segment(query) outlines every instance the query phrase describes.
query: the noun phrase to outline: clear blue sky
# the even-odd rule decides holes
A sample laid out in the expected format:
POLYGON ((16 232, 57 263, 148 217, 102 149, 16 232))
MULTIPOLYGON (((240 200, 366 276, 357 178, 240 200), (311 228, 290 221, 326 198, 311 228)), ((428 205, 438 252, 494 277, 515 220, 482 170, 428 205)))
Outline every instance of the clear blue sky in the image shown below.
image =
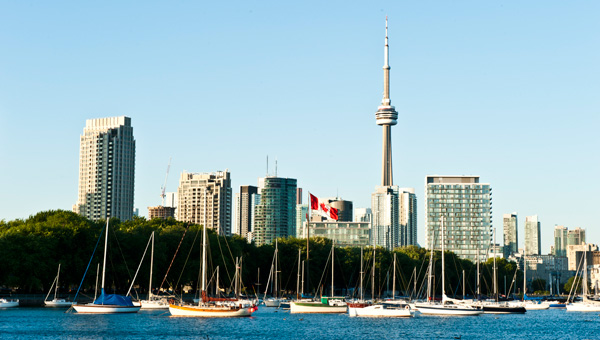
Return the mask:
POLYGON ((425 243, 424 180, 427 174, 478 175, 493 186, 494 225, 501 234, 503 213, 518 211, 522 247, 524 216, 538 214, 542 224, 542 252, 548 253, 555 224, 588 229, 588 241, 600 243, 598 212, 600 185, 594 176, 600 172, 598 128, 600 124, 600 3, 596 1, 544 1, 401 1, 350 3, 346 1, 321 2, 189 1, 156 2, 4 1, 0 13, 0 219, 24 218, 41 210, 70 209, 77 199, 79 137, 87 119, 126 115, 131 117, 137 144, 135 204, 145 216, 148 206, 158 205, 168 160, 173 157, 167 191, 176 191, 180 171, 205 172, 230 169, 235 192, 266 174, 265 156, 278 160, 279 176, 298 178, 298 185, 323 197, 339 195, 360 207, 370 207, 370 195, 380 180, 382 130, 375 123, 375 112, 381 100, 385 14, 389 16, 392 103, 399 113, 398 125, 392 128, 395 185, 415 187, 419 202, 419 243, 425 243))

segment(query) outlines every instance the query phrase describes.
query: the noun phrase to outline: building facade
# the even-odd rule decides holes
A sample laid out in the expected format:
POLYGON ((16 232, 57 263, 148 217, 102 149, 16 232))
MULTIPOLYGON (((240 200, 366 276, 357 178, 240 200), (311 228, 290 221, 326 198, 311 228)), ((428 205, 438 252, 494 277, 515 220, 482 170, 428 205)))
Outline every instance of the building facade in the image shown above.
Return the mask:
POLYGON ((509 214, 503 214, 503 227, 504 257, 507 258, 511 255, 518 252, 518 226, 517 213, 513 213, 509 214))
POLYGON ((442 215, 444 219, 444 223, 446 250, 454 252, 460 257, 474 261, 485 261, 487 249, 491 243, 492 229, 492 189, 489 183, 480 183, 480 176, 440 176, 434 175, 426 177, 426 202, 427 248, 432 249, 441 249, 441 225, 442 215))
POLYGON ((573 230, 569 230, 567 233, 567 245, 579 245, 585 243, 586 243, 585 233, 585 229, 580 228, 576 228, 573 230))
POLYGON ((552 254, 556 256, 561 256, 566 257, 567 240, 568 230, 565 226, 555 226, 554 233, 554 245, 552 254))
POLYGON ((399 215, 400 231, 399 246, 417 245, 417 200, 414 188, 399 188, 399 215))
POLYGON ((309 223, 304 223, 299 233, 300 233, 301 237, 306 237, 306 226, 309 226, 311 237, 322 237, 330 239, 338 247, 363 247, 371 245, 370 236, 371 229, 369 222, 344 222, 328 221, 316 222, 312 221, 309 223))
POLYGON ((74 212, 93 220, 100 220, 109 217, 116 217, 122 220, 132 220, 134 209, 135 141, 130 117, 117 117, 94 119, 87 120, 83 133, 80 138, 79 180, 78 195, 78 201, 73 207, 74 212))
POLYGON ((354 212, 354 217, 353 221, 356 222, 371 222, 372 218, 372 212, 370 208, 356 208, 354 212))
POLYGON ((292 236, 296 235, 296 198, 297 180, 292 178, 268 177, 259 179, 260 202, 256 209, 252 236, 257 245, 270 244, 277 238, 292 236))
POLYGON ((375 191, 371 196, 372 224, 372 239, 373 245, 383 247, 389 250, 392 250, 399 245, 400 237, 400 223, 399 200, 399 190, 398 186, 378 186, 375 191))
POLYGON ((541 224, 539 220, 537 214, 532 216, 527 216, 525 223, 525 246, 524 251, 526 255, 541 255, 541 224))
POLYGON ((210 173, 188 173, 184 171, 180 177, 178 192, 178 220, 186 222, 205 225, 207 228, 215 230, 219 235, 228 236, 232 235, 232 223, 231 219, 232 205, 232 197, 231 180, 229 170, 210 173))
POLYGON ((154 218, 166 219, 170 217, 175 219, 175 212, 176 208, 165 206, 157 206, 155 207, 148 207, 148 217, 150 220, 154 218))
POLYGON ((299 238, 304 238, 307 236, 303 236, 303 232, 304 224, 307 220, 306 218, 308 213, 308 205, 306 204, 297 204, 296 207, 296 237, 299 238))
POLYGON ((255 208, 259 201, 260 197, 258 193, 258 187, 248 185, 240 187, 240 192, 236 194, 235 205, 235 216, 234 233, 246 238, 248 237, 248 233, 252 231, 255 208))

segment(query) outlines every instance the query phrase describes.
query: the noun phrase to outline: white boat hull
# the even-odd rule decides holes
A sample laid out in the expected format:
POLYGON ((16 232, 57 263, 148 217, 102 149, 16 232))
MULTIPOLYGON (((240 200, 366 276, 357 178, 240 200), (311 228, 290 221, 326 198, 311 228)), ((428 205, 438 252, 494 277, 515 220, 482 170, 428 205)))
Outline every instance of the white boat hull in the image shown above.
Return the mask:
POLYGON ((164 300, 142 300, 141 303, 141 308, 142 310, 161 309, 168 309, 169 305, 168 301, 164 300))
POLYGON ((253 306, 249 307, 242 307, 216 306, 183 306, 170 304, 168 308, 172 316, 202 317, 249 317, 258 308, 253 306))
POLYGON ((339 306, 334 306, 326 304, 319 302, 290 302, 290 313, 294 314, 295 313, 346 313, 347 309, 347 305, 339 306))
POLYGON ((267 307, 279 307, 281 303, 281 300, 277 299, 268 299, 263 301, 266 308, 267 307))
POLYGON ((420 304, 416 304, 415 307, 421 314, 426 315, 443 315, 450 316, 454 315, 459 316, 471 316, 483 314, 483 310, 479 308, 472 307, 464 305, 450 305, 420 304))
POLYGON ((549 309, 549 305, 547 304, 542 303, 538 304, 534 303, 526 303, 522 305, 527 309, 525 310, 544 310, 549 309))
POLYGON ((64 300, 65 299, 54 299, 50 301, 44 301, 44 305, 47 307, 69 307, 73 305, 73 302, 64 300))
POLYGON ((5 308, 18 307, 19 305, 19 300, 14 300, 0 299, 0 308, 5 308))
POLYGON ((373 306, 359 307, 348 307, 348 313, 350 317, 414 317, 414 311, 409 308, 391 308, 379 305, 371 305, 373 306))
POLYGON ((600 312, 600 304, 592 303, 578 302, 574 302, 576 303, 571 303, 566 305, 566 310, 568 311, 583 312, 600 312))
POLYGON ((140 310, 140 306, 129 306, 107 305, 103 305, 89 304, 79 305, 75 304, 73 307, 77 313, 81 313, 98 314, 121 313, 136 313, 140 310))

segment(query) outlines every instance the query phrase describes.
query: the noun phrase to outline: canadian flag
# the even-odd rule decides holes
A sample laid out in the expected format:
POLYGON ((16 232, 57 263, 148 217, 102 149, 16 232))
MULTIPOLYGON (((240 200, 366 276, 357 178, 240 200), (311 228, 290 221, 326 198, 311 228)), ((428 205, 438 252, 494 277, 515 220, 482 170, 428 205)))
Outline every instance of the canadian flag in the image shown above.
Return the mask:
POLYGON ((316 212, 326 217, 334 220, 338 220, 338 209, 334 208, 323 202, 319 203, 319 201, 317 197, 309 193, 311 210, 316 212))

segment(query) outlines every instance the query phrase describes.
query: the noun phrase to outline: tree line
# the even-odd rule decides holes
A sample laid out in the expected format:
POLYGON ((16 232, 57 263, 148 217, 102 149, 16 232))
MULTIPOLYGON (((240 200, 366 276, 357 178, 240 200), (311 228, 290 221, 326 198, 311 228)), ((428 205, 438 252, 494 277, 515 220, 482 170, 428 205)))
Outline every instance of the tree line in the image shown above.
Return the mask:
MULTIPOLYGON (((82 289, 89 294, 95 289, 97 265, 102 265, 104 239, 98 241, 107 221, 93 221, 69 211, 53 210, 38 213, 24 220, 0 221, 0 287, 22 293, 46 293, 53 281, 60 262, 60 292, 72 292, 83 282, 82 289), (88 265, 87 275, 82 279, 88 265), (98 243, 98 248, 91 257, 98 243)), ((202 247, 202 226, 169 219, 148 219, 136 217, 130 221, 121 221, 115 218, 110 219, 105 288, 110 292, 123 293, 127 291, 146 248, 151 234, 155 231, 153 289, 162 288, 179 293, 184 289, 194 291, 199 287, 202 247)), ((241 258, 243 292, 249 295, 264 293, 271 270, 275 244, 256 246, 240 236, 223 237, 209 230, 209 258, 208 275, 214 288, 217 266, 219 270, 219 285, 226 294, 233 288, 236 258, 241 258)), ((363 286, 366 296, 374 289, 376 296, 383 296, 393 288, 393 260, 396 255, 396 295, 415 296, 414 286, 422 295, 426 294, 427 274, 430 258, 429 250, 414 246, 396 248, 392 251, 377 247, 373 261, 373 247, 363 248, 363 286), (375 285, 372 285, 373 262, 375 266, 375 285)), ((305 262, 304 291, 306 295, 330 294, 331 278, 331 240, 323 238, 310 238, 310 262, 305 262)), ((299 249, 301 261, 306 261, 306 239, 292 238, 278 239, 278 281, 282 294, 296 295, 299 249)), ((336 247, 334 259, 335 294, 357 295, 361 277, 361 249, 349 247, 341 248, 336 247)), ((476 292, 476 264, 446 251, 446 295, 462 296, 463 288, 467 295, 473 296, 476 292)), ((514 262, 497 259, 497 287, 500 293, 521 290, 523 276, 514 262)), ((147 294, 150 274, 150 251, 148 250, 134 284, 137 294, 147 294)), ((482 294, 491 296, 493 288, 492 259, 480 264, 480 285, 482 294)), ((435 251, 433 255, 434 289, 437 295, 441 294, 441 252, 435 251)))

